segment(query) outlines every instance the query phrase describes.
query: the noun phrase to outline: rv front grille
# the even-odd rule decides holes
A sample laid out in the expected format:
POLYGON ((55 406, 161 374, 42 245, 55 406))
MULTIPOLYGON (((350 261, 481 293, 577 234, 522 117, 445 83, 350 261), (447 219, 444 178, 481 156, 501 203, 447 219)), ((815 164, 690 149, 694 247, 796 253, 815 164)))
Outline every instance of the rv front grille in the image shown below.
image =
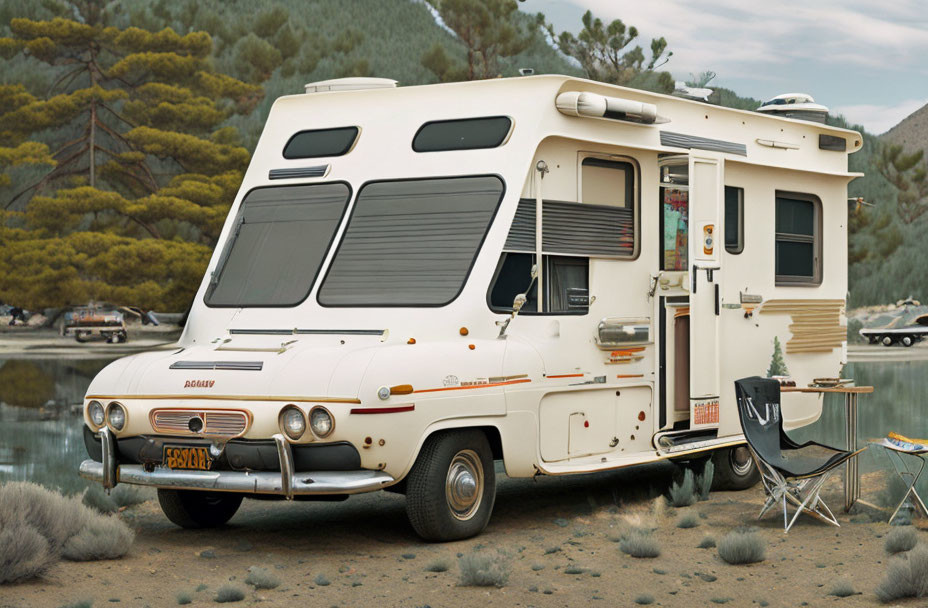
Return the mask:
POLYGON ((154 431, 160 433, 180 434, 193 436, 238 437, 246 431, 250 422, 250 416, 247 412, 240 410, 199 410, 177 409, 155 409, 150 414, 150 421, 154 431), (202 424, 191 424, 191 420, 198 418, 202 424), (191 429, 201 429, 196 431, 191 429))

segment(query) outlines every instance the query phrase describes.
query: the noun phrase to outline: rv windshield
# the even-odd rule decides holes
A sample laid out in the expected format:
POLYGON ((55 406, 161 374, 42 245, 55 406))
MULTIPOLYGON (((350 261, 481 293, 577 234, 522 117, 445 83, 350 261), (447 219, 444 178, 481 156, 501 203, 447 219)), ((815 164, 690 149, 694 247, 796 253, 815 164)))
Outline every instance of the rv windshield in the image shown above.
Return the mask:
POLYGON ((234 225, 233 232, 226 244, 205 296, 207 306, 294 306, 307 297, 344 214, 350 195, 349 185, 342 183, 257 188, 249 192, 243 200, 234 225))

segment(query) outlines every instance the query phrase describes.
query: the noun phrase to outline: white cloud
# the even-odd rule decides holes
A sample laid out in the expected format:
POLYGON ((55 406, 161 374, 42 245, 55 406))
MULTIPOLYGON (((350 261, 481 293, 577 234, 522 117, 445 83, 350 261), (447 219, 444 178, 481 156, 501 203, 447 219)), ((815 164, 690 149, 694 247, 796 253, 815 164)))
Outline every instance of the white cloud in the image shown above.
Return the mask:
POLYGON ((852 124, 862 124, 870 133, 881 134, 898 124, 902 120, 928 103, 928 99, 912 99, 888 106, 884 106, 872 104, 861 104, 836 107, 831 108, 831 114, 841 114, 852 124))

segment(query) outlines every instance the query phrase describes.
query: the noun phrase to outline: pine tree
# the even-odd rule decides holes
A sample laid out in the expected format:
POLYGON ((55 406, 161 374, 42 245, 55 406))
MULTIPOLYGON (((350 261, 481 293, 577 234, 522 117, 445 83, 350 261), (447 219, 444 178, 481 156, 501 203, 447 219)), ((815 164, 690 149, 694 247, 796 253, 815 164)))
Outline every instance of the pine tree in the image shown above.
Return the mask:
POLYGON ((59 18, 48 20, 11 19, 11 37, 0 39, 0 52, 4 57, 29 56, 47 65, 56 74, 47 96, 39 99, 20 85, 0 85, 0 172, 25 162, 48 168, 36 181, 6 185, 0 196, 0 299, 33 309, 79 303, 94 299, 169 310, 185 310, 197 286, 249 160, 249 152, 239 144, 236 130, 221 125, 232 114, 249 112, 262 97, 262 88, 214 71, 210 58, 213 42, 205 31, 180 35, 167 28, 155 33, 134 27, 122 29, 106 25, 106 7, 100 2, 75 2, 83 21, 59 18))
POLYGON ((638 29, 633 26, 627 26, 618 18, 607 25, 600 19, 593 16, 590 10, 582 16, 583 29, 577 36, 565 31, 557 35, 551 25, 546 26, 552 38, 556 39, 560 51, 578 61, 590 79, 613 84, 624 85, 667 93, 673 92, 674 80, 669 72, 657 72, 656 68, 666 64, 673 53, 667 50, 667 42, 663 37, 652 39, 650 45, 651 56, 648 61, 640 45, 630 46, 638 37, 638 29))
POLYGON ((786 366, 778 337, 774 336, 774 348, 771 360, 770 365, 767 371, 767 377, 780 376, 789 376, 789 372, 786 366))
POLYGON ((897 196, 897 211, 904 223, 909 224, 916 220, 928 211, 928 163, 923 162, 924 158, 924 150, 919 150, 910 154, 904 153, 902 145, 887 144, 882 146, 875 162, 879 172, 884 178, 898 189, 897 196))

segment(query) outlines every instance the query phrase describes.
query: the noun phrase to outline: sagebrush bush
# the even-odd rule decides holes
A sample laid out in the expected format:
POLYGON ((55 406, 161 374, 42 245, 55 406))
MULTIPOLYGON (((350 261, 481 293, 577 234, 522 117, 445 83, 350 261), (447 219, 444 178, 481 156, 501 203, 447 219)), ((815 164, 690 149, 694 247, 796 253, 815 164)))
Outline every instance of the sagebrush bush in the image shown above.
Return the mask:
POLYGON ((699 526, 699 519, 697 514, 690 512, 678 518, 676 525, 679 528, 686 529, 693 528, 699 526))
POLYGON ((673 482, 669 491, 670 501, 673 506, 678 508, 693 505, 697 500, 694 475, 692 469, 685 469, 682 482, 673 482))
POLYGON ((39 576, 60 558, 78 561, 118 558, 126 554, 134 538, 134 533, 118 518, 100 515, 81 503, 81 496, 67 497, 34 484, 22 482, 10 482, 0 486, 0 579, 0 583, 20 581, 39 576))
POLYGON ((649 605, 654 603, 654 597, 648 594, 643 594, 636 597, 635 603, 641 605, 649 605))
POLYGON ((23 522, 19 521, 4 526, 0 531, 0 584, 18 582, 41 576, 57 561, 57 556, 50 550, 48 540, 33 527, 23 522))
POLYGON ((705 536, 696 547, 702 549, 712 548, 716 548, 716 541, 714 537, 710 536, 705 536))
POLYGON ((501 588, 507 583, 511 572, 510 562, 507 556, 501 553, 496 553, 477 551, 470 554, 464 555, 459 558, 460 578, 459 585, 464 586, 479 586, 484 587, 493 586, 501 588))
POLYGON ((886 577, 874 591, 881 602, 886 603, 903 598, 920 598, 928 596, 928 549, 923 546, 918 546, 907 553, 904 557, 893 559, 890 564, 886 577))
POLYGON ((245 579, 246 584, 253 586, 256 589, 273 589, 279 586, 281 582, 279 578, 272 573, 270 569, 262 567, 253 566, 249 568, 249 573, 245 579))
POLYGON ((319 573, 314 579, 314 583, 319 586, 327 586, 331 584, 331 582, 324 573, 319 573))
POLYGON ((134 540, 135 534, 123 521, 115 517, 99 516, 94 516, 87 521, 82 529, 68 540, 62 549, 62 556, 66 559, 73 561, 90 561, 119 558, 126 554, 134 540))
POLYGON ((620 541, 619 548, 622 552, 637 558, 657 558, 660 554, 660 548, 658 542, 653 536, 650 530, 642 528, 633 528, 624 535, 620 541))
POLYGON ((838 597, 848 597, 857 594, 851 582, 847 579, 840 579, 834 583, 829 594, 838 597))
POLYGON ((217 590, 217 594, 213 601, 220 603, 228 603, 242 601, 245 597, 244 592, 240 589, 231 585, 224 585, 217 590))
POLYGON ((426 565, 425 570, 429 572, 439 573, 448 571, 450 568, 450 564, 448 560, 444 559, 439 559, 434 561, 433 561, 426 565))
POLYGON ((176 601, 178 605, 184 605, 192 603, 193 599, 191 592, 181 591, 176 596, 176 601))
POLYGON ((909 551, 915 547, 918 541, 918 531, 911 527, 894 528, 886 537, 884 543, 884 548, 887 554, 894 554, 909 551))
POLYGON ((718 544, 718 555, 726 562, 733 565, 754 563, 762 561, 766 558, 766 548, 765 541, 755 532, 748 530, 734 530, 726 535, 718 544))
POLYGON ((705 463, 702 473, 696 479, 696 486, 699 501, 708 501, 714 477, 714 465, 711 459, 705 463))

